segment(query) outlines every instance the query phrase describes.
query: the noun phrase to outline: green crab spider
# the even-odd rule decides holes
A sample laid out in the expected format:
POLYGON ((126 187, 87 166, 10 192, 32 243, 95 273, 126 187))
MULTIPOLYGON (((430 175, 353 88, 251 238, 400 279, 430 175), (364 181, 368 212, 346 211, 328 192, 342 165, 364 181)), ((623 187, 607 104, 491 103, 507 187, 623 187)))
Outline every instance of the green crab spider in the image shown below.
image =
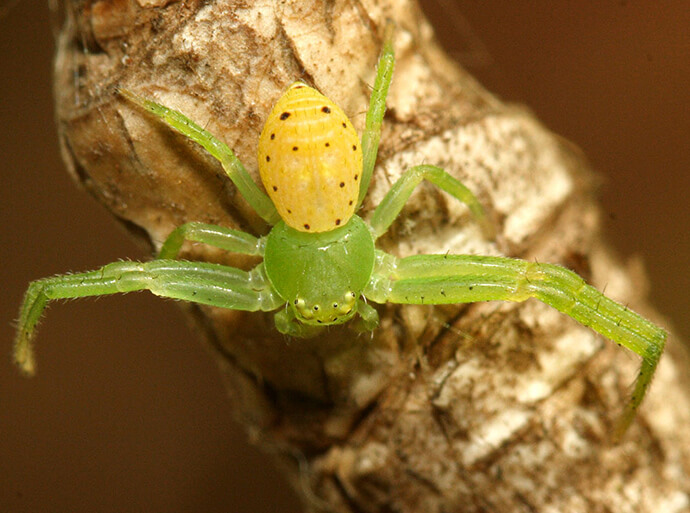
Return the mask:
POLYGON ((162 246, 158 257, 148 262, 118 261, 93 271, 45 278, 30 283, 21 308, 14 352, 15 361, 26 374, 34 374, 33 332, 47 303, 52 300, 148 290, 156 295, 223 308, 250 311, 275 311, 275 326, 281 334, 309 338, 328 326, 345 323, 357 316, 359 329, 374 330, 378 323, 378 312, 368 303, 447 304, 498 300, 520 302, 535 297, 643 358, 631 398, 625 407, 616 430, 619 435, 626 431, 648 388, 664 348, 666 331, 586 284, 576 273, 556 265, 492 256, 458 255, 421 255, 399 258, 375 248, 375 241, 389 228, 418 184, 425 179, 466 204, 488 238, 493 237, 493 228, 477 198, 463 185, 439 167, 419 164, 403 174, 375 209, 368 224, 355 213, 366 195, 376 159, 385 106, 394 66, 391 28, 387 29, 361 142, 344 113, 334 103, 300 81, 292 85, 276 104, 265 125, 259 142, 259 166, 267 195, 256 184, 229 147, 182 114, 122 88, 119 93, 206 149, 222 166, 247 203, 273 228, 263 238, 220 226, 191 222, 174 229, 162 246), (236 253, 260 256, 264 260, 250 271, 210 263, 175 260, 184 241, 195 241, 236 253))

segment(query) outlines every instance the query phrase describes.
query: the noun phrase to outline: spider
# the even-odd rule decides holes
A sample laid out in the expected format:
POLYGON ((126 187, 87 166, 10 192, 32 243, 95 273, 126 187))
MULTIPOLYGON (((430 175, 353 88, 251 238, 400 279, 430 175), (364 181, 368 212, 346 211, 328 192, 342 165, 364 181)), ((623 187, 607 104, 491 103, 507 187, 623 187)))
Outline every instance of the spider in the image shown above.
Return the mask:
POLYGON ((616 427, 619 435, 626 431, 649 386, 665 345, 666 331, 602 294, 573 272, 557 265, 493 256, 459 255, 420 255, 398 258, 375 248, 375 241, 389 228, 418 184, 425 179, 467 205, 487 238, 493 238, 493 227, 476 197, 466 187, 439 167, 424 164, 410 168, 397 180, 374 211, 368 223, 356 214, 366 195, 376 159, 387 94, 393 75, 392 29, 387 28, 361 141, 343 110, 304 82, 294 82, 276 103, 265 124, 258 143, 259 170, 267 194, 261 190, 229 147, 179 112, 121 88, 119 93, 207 150, 220 163, 245 200, 272 228, 264 238, 221 226, 192 222, 179 226, 166 238, 156 259, 147 262, 119 261, 90 272, 53 276, 30 283, 21 308, 14 352, 16 363, 29 375, 36 371, 32 343, 37 322, 49 300, 149 290, 156 295, 223 308, 250 311, 274 311, 277 331, 295 337, 311 337, 328 326, 354 321, 360 330, 374 330, 378 324, 378 313, 369 303, 448 304, 498 300, 520 302, 534 297, 643 357, 633 392, 616 427), (264 260, 249 272, 220 264, 175 260, 184 241, 195 241, 240 254, 261 256, 264 260))

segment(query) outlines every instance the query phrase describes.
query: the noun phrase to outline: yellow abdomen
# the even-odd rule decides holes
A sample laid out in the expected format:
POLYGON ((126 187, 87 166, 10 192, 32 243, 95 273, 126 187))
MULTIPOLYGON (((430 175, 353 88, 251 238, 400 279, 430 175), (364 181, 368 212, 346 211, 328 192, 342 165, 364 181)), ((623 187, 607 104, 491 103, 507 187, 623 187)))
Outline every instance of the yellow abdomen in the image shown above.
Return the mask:
POLYGON ((308 232, 322 232, 331 230, 343 225, 352 217, 358 198, 362 167, 362 153, 358 136, 347 116, 338 106, 314 89, 301 82, 294 82, 278 101, 269 115, 259 139, 258 152, 259 170, 264 185, 278 212, 287 225, 298 230, 308 232))

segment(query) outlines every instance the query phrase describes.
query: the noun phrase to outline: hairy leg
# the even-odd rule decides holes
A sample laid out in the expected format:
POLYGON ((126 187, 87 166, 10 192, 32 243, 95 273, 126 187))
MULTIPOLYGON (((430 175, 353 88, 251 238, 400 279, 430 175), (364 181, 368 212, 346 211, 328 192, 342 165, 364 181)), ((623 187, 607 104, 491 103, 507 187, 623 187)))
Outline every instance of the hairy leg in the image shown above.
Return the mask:
POLYGON ((394 27, 393 23, 389 22, 386 27, 384 37, 384 44, 377 68, 377 73, 370 99, 370 104, 367 111, 365 129, 361 136, 363 156, 363 167, 357 206, 359 207, 366 196, 376 160, 380 138, 382 122, 385 114, 386 106, 386 100, 392 77, 395 61, 392 43, 392 39, 394 27))
POLYGON ((249 272, 216 264, 170 260, 155 260, 145 263, 124 261, 112 263, 94 271, 56 276, 35 281, 30 284, 21 307, 15 344, 14 355, 17 364, 28 374, 34 374, 35 364, 32 343, 35 327, 49 301, 57 299, 75 298, 147 290, 160 296, 231 309, 251 311, 268 311, 276 309, 283 302, 272 289, 264 274, 262 265, 249 272))
POLYGON ((500 257, 457 255, 421 255, 399 259, 388 255, 379 260, 379 268, 370 288, 365 294, 373 301, 407 304, 446 304, 498 300, 520 302, 535 297, 642 357, 642 365, 630 400, 626 406, 616 429, 615 437, 620 437, 627 429, 646 393, 664 348, 667 334, 664 330, 588 285, 576 274, 560 266, 500 257))
POLYGON ((143 97, 126 89, 119 89, 119 93, 129 100, 155 115, 178 132, 199 144, 221 163, 226 173, 252 208, 269 224, 275 224, 280 218, 273 204, 269 198, 255 183, 240 161, 228 146, 181 113, 143 97))
POLYGON ((441 168, 430 165, 420 165, 411 168, 404 173, 393 185, 376 209, 371 219, 371 225, 375 238, 380 237, 387 230, 398 215, 416 187, 425 179, 456 198, 466 204, 477 221, 487 239, 494 239, 495 231, 493 226, 485 214, 484 209, 471 191, 441 168))

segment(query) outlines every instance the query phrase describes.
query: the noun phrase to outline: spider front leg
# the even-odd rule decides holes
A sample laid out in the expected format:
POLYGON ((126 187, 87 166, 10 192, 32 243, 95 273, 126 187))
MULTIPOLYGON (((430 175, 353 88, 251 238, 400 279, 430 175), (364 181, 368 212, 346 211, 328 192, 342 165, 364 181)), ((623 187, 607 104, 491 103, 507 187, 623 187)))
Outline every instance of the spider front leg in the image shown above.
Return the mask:
POLYGON ((365 127, 361 137, 361 143, 363 155, 363 165, 357 207, 361 205, 367 193, 375 164, 380 140, 382 122, 386 111, 386 100, 393 73, 395 60, 392 41, 394 26, 393 22, 388 22, 384 34, 384 43, 377 67, 377 73, 370 99, 369 107, 366 114, 365 127))
POLYGON ((262 263, 250 272, 216 264, 159 259, 144 263, 127 261, 111 263, 95 271, 51 277, 35 281, 30 284, 21 307, 14 353, 15 361, 23 371, 31 375, 36 370, 32 342, 35 328, 49 300, 95 296, 144 290, 150 290, 154 295, 224 308, 249 311, 269 311, 278 308, 283 302, 271 287, 264 273, 262 263))
POLYGON ((375 238, 379 237, 387 230, 398 215, 416 187, 425 179, 467 205, 476 220, 479 224, 485 237, 490 240, 495 237, 495 229, 487 217, 483 208, 473 193, 467 188, 441 168, 430 165, 418 165, 407 170, 393 185, 374 212, 370 224, 375 238))
POLYGON ((119 89, 118 92, 126 98, 159 118, 175 130, 199 144, 221 163, 225 171, 249 205, 269 224, 275 224, 280 218, 273 204, 269 198, 255 183, 241 162, 227 145, 184 115, 177 111, 150 100, 126 89, 119 89))
POLYGON ((530 298, 536 298, 642 357, 642 364, 631 398, 625 407, 614 434, 616 440, 623 434, 631 422, 647 391, 663 351, 667 334, 664 330, 588 285, 576 274, 560 266, 501 257, 462 255, 422 255, 398 259, 380 252, 374 278, 365 294, 371 301, 407 304, 446 304, 498 300, 521 302, 530 298))

